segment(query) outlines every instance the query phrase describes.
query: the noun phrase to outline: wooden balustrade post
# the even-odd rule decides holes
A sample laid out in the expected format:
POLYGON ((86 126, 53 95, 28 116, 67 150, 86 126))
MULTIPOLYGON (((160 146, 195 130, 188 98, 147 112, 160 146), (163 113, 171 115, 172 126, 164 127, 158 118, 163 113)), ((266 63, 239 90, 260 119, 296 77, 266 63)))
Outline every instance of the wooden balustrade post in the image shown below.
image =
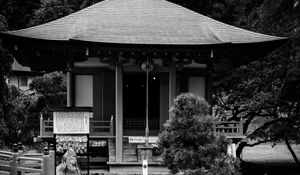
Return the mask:
POLYGON ((22 156, 23 156, 23 147, 21 142, 19 142, 17 146, 19 155, 22 156))
POLYGON ((18 145, 15 143, 13 146, 13 152, 16 153, 18 152, 18 145))
MULTIPOLYGON (((17 149, 18 147, 18 156, 21 157, 22 157, 24 152, 23 151, 23 147, 21 142, 18 142, 17 149)), ((24 166, 23 165, 23 160, 17 160, 16 165, 20 167, 24 166)), ((23 171, 16 173, 19 175, 25 175, 25 172, 23 171)))
POLYGON ((54 145, 52 144, 50 144, 49 154, 50 158, 49 156, 49 162, 48 167, 49 167, 48 171, 49 171, 48 175, 54 175, 55 173, 55 152, 54 145))
POLYGON ((44 155, 49 155, 49 151, 48 147, 44 147, 43 152, 44 155))
POLYGON ((43 130, 44 126, 43 117, 42 111, 40 114, 40 136, 43 136, 44 135, 43 130))
POLYGON ((16 169, 17 165, 16 166, 16 162, 18 155, 18 153, 14 153, 12 156, 12 159, 10 163, 10 167, 12 168, 10 172, 10 175, 18 175, 18 173, 16 169))
POLYGON ((239 123, 235 123, 237 124, 234 124, 234 128, 233 131, 235 135, 239 133, 239 123))
POLYGON ((12 157, 10 164, 11 169, 10 171, 10 175, 17 175, 16 166, 16 162, 18 154, 19 156, 18 150, 18 146, 19 145, 15 144, 13 146, 13 150, 14 154, 13 152, 12 157))
POLYGON ((243 130, 243 120, 240 120, 239 125, 239 133, 241 136, 244 135, 243 130))
POLYGON ((42 160, 43 158, 42 165, 42 174, 45 175, 50 175, 49 172, 49 162, 50 164, 49 158, 50 160, 49 152, 47 147, 45 147, 44 150, 43 156, 42 160))
POLYGON ((42 170, 42 174, 45 175, 50 175, 49 172, 49 166, 48 168, 49 162, 49 155, 43 155, 43 159, 42 170))
POLYGON ((110 126, 110 134, 113 135, 114 128, 113 127, 114 123, 113 122, 113 115, 111 115, 110 126))

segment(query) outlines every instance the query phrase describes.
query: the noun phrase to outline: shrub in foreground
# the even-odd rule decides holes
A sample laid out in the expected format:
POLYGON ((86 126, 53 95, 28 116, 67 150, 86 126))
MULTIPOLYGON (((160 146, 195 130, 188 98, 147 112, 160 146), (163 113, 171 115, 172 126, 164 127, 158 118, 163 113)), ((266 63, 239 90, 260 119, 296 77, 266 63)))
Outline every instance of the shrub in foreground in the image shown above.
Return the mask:
POLYGON ((239 164, 226 154, 227 150, 227 142, 224 135, 218 136, 214 135, 213 130, 213 119, 209 114, 209 104, 203 99, 190 94, 186 93, 178 96, 174 101, 174 106, 169 110, 173 115, 171 119, 166 122, 164 129, 159 136, 159 146, 163 151, 163 158, 166 165, 172 174, 181 173, 192 175, 213 175, 223 174, 232 175, 240 174, 238 170, 239 164))

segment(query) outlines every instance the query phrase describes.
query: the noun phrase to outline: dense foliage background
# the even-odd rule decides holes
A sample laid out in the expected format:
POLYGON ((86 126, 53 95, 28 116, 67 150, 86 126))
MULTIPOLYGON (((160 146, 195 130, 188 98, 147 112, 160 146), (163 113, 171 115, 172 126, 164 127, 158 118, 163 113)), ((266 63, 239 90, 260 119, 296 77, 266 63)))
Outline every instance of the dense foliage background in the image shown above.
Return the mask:
POLYGON ((14 86, 7 86, 7 98, 4 104, 3 111, 4 116, 1 121, 0 126, 0 147, 5 145, 8 146, 21 141, 24 144, 28 144, 32 143, 34 137, 38 135, 39 131, 40 113, 43 113, 44 117, 49 117, 50 113, 49 111, 49 107, 54 106, 66 106, 66 77, 64 73, 58 72, 52 72, 54 73, 45 74, 44 76, 34 79, 30 86, 34 93, 28 93, 21 91, 14 86))

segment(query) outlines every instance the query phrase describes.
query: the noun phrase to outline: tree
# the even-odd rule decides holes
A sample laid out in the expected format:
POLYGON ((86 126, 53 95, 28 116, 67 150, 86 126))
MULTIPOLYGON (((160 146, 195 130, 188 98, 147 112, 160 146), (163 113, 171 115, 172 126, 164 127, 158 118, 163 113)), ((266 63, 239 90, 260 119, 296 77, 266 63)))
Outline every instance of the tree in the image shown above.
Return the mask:
POLYGON ((1 0, 0 3, 0 16, 6 17, 5 18, 6 23, 7 21, 7 29, 12 30, 24 28, 26 27, 30 19, 32 18, 34 11, 40 7, 40 0, 28 0, 24 1, 10 0, 1 0))
MULTIPOLYGON (((231 75, 225 79, 215 91, 216 102, 223 111, 221 117, 230 120, 238 120, 242 119, 245 121, 244 126, 244 132, 249 138, 256 139, 257 143, 247 144, 240 144, 236 154, 240 154, 244 146, 253 146, 267 142, 279 142, 284 140, 289 145, 288 141, 294 141, 299 140, 299 113, 299 95, 297 91, 299 87, 299 76, 298 71, 299 67, 299 63, 286 59, 282 60, 281 57, 271 57, 272 61, 269 60, 252 62, 246 66, 243 66, 233 71, 231 75), (298 68, 295 68, 296 64, 298 68)), ((297 157, 294 157, 295 161, 298 162, 297 157)), ((293 151, 290 149, 291 153, 294 155, 293 151)))
POLYGON ((7 86, 5 83, 5 91, 4 95, 5 95, 1 104, 1 109, 0 128, 0 135, 1 141, 5 142, 3 143, 8 143, 6 138, 10 138, 9 135, 10 130, 8 124, 12 118, 9 115, 12 108, 12 100, 18 96, 19 95, 19 91, 13 86, 7 86))
POLYGON ((31 26, 39 25, 45 23, 55 20, 68 15, 74 12, 76 10, 72 9, 72 6, 67 2, 69 1, 60 0, 56 1, 45 1, 41 6, 41 8, 37 9, 34 14, 34 16, 31 20, 29 24, 31 26))
POLYGON ((66 77, 62 72, 53 72, 51 73, 46 74, 42 77, 38 77, 34 79, 30 85, 30 88, 37 92, 40 96, 38 100, 41 107, 42 105, 42 111, 45 117, 50 117, 49 108, 54 107, 62 106, 66 106, 67 100, 66 96, 67 92, 67 88, 66 77))
POLYGON ((171 173, 174 174, 181 172, 188 174, 239 174, 237 167, 238 167, 235 161, 226 155, 227 142, 224 135, 218 136, 214 135, 213 130, 213 119, 209 114, 209 104, 203 99, 190 94, 180 94, 174 101, 174 106, 169 110, 173 115, 171 119, 164 125, 164 129, 159 136, 159 146, 163 151, 163 158, 167 167, 169 168, 171 173))
POLYGON ((16 98, 12 100, 12 106, 7 124, 7 126, 9 129, 9 134, 6 143, 16 143, 20 141, 23 143, 32 143, 33 137, 36 136, 39 130, 39 114, 42 109, 38 107, 38 100, 39 96, 35 94, 25 94, 21 91, 20 93, 16 98))
POLYGON ((50 1, 44 1, 44 2, 39 9, 35 10, 34 15, 30 22, 29 21, 29 26, 33 26, 38 25, 52 21, 68 15, 82 9, 87 7, 95 3, 102 1, 103 0, 54 0, 50 1))
POLYGON ((240 24, 252 11, 254 9, 263 3, 263 0, 168 0, 171 2, 178 4, 196 12, 210 17, 228 24, 241 26, 240 25, 240 24))
POLYGON ((14 86, 8 86, 8 97, 5 106, 4 111, 5 117, 2 118, 0 131, 1 140, 7 145, 22 141, 24 143, 32 142, 33 136, 37 134, 38 129, 39 113, 40 110, 37 105, 37 100, 38 96, 30 94, 25 94, 19 90, 14 86))
POLYGON ((13 60, 12 56, 8 51, 8 50, 2 47, 1 38, 0 41, 0 128, 2 128, 2 129, 6 128, 5 123, 5 117, 7 117, 7 115, 6 115, 9 110, 9 106, 10 96, 9 89, 6 83, 6 80, 9 74, 11 69, 11 65, 13 60))
POLYGON ((53 72, 51 73, 46 74, 42 77, 38 77, 33 80, 30 85, 30 88, 34 90, 45 99, 46 104, 50 106, 65 106, 66 104, 66 96, 67 90, 66 75, 61 72, 53 72))
MULTIPOLYGON (((227 0, 219 0, 215 1, 209 0, 168 0, 171 2, 178 4, 194 11, 221 21, 230 24, 239 24, 238 20, 241 21, 241 18, 247 16, 251 12, 252 8, 257 6, 261 4, 262 0, 227 0)), ((35 12, 32 20, 30 21, 29 26, 37 25, 52 21, 70 14, 94 4, 104 0, 53 0, 51 1, 44 1, 39 9, 35 10, 35 12)))
POLYGON ((279 101, 280 105, 279 112, 285 119, 276 123, 268 129, 268 133, 272 133, 267 135, 274 140, 284 140, 296 163, 300 166, 300 163, 297 157, 290 144, 290 140, 297 144, 300 144, 300 87, 300 64, 299 64, 287 71, 286 78, 280 93, 279 101))
POLYGON ((261 32, 276 35, 282 35, 289 36, 290 40, 281 48, 267 57, 240 67, 234 70, 225 78, 220 82, 215 84, 215 102, 220 110, 219 117, 230 120, 244 120, 244 132, 248 137, 256 140, 257 142, 251 144, 245 143, 240 144, 237 150, 237 154, 240 154, 242 150, 245 146, 254 146, 262 143, 269 142, 277 143, 284 141, 293 156, 295 162, 299 165, 299 161, 293 150, 291 149, 290 142, 295 143, 299 143, 299 100, 299 94, 298 92, 300 84, 299 78, 300 52, 300 17, 299 12, 300 6, 292 1, 277 1, 267 0, 268 6, 264 4, 252 11, 247 20, 244 24, 248 24, 246 28, 254 29, 261 32))
MULTIPOLYGON (((33 13, 34 9, 38 8, 40 1, 38 0, 28 0, 24 1, 8 0, 0 0, 0 31, 5 31, 9 29, 11 30, 23 28, 25 27, 33 13)), ((11 71, 11 65, 13 62, 13 57, 10 53, 5 47, 0 38, 0 126, 1 136, 9 136, 9 122, 14 118, 11 118, 10 113, 12 106, 12 97, 16 97, 11 94, 12 87, 7 86, 6 81, 11 71)), ((10 138, 14 138, 13 136, 10 138)), ((9 138, 11 137, 6 137, 9 138)))
POLYGON ((43 112, 46 117, 51 115, 48 111, 49 107, 54 106, 64 106, 66 103, 66 79, 64 74, 59 72, 52 73, 46 74, 43 77, 35 78, 29 86, 37 93, 30 94, 26 94, 19 90, 13 86, 8 86, 7 91, 6 102, 2 104, 4 104, 3 112, 4 116, 0 119, 0 138, 6 145, 10 145, 21 141, 24 143, 31 143, 34 136, 36 136, 39 130, 39 118, 40 112, 43 112))

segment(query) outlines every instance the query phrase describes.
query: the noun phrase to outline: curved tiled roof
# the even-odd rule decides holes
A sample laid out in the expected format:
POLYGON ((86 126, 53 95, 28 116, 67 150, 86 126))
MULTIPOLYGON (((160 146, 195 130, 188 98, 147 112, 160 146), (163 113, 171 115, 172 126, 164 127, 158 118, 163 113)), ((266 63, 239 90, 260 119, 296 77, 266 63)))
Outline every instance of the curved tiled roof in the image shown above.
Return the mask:
POLYGON ((164 0, 106 0, 67 16, 51 22, 36 26, 20 30, 5 32, 6 34, 48 40, 56 40, 60 41, 75 40, 106 43, 133 44, 185 45, 211 45, 229 43, 238 44, 253 43, 280 40, 285 38, 261 34, 228 25, 164 0))

